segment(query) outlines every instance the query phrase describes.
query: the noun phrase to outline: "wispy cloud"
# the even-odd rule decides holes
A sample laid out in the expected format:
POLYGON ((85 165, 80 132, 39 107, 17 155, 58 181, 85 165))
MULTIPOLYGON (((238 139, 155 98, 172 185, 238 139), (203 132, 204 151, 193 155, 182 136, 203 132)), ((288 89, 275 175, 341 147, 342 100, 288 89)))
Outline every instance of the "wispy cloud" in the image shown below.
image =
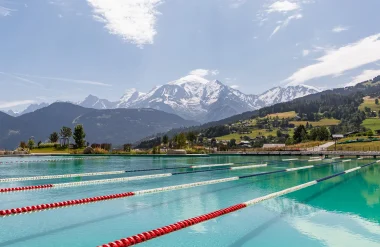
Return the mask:
POLYGON ((347 86, 354 86, 359 83, 362 82, 375 78, 375 77, 380 75, 380 70, 365 70, 360 74, 355 77, 353 77, 351 82, 346 85, 347 86))
POLYGON ((292 15, 286 18, 285 21, 281 22, 283 21, 279 22, 282 24, 280 25, 278 25, 274 30, 270 36, 271 39, 280 29, 287 27, 292 20, 302 19, 301 18, 303 17, 302 14, 294 14, 296 15, 292 15))
POLYGON ((21 77, 17 75, 9 73, 1 72, 0 70, 0 74, 3 75, 7 76, 8 77, 13 78, 18 80, 32 85, 36 85, 40 87, 42 87, 44 86, 40 83, 23 77, 21 77))
POLYGON ((318 59, 316 63, 300 69, 284 81, 291 85, 297 85, 309 80, 326 76, 338 76, 345 72, 362 66, 368 64, 376 62, 380 60, 380 33, 365 38, 355 43, 349 44, 340 48, 327 51, 327 53, 318 59))
POLYGON ((234 84, 236 85, 231 85, 230 87, 234 89, 237 89, 241 86, 234 84))
POLYGON ((259 26, 263 26, 265 23, 270 24, 277 23, 269 38, 271 38, 282 29, 288 26, 292 20, 298 20, 303 18, 303 7, 305 4, 309 4, 314 2, 314 0, 279 0, 275 1, 271 0, 266 0, 263 6, 256 15, 257 19, 259 22, 259 26))
POLYGON ((157 17, 160 13, 156 10, 158 5, 162 3, 162 0, 90 0, 87 1, 93 9, 95 20, 105 23, 105 28, 108 29, 111 34, 119 35, 125 40, 135 44, 141 47, 147 44, 153 44, 154 40, 154 37, 157 33, 155 26, 156 25, 157 17))
POLYGON ((230 0, 230 5, 229 3, 230 8, 238 8, 245 4, 247 0, 230 0))
POLYGON ((84 84, 98 86, 110 87, 113 85, 95 81, 87 80, 83 80, 66 78, 54 77, 41 76, 22 74, 16 74, 18 75, 31 78, 42 79, 60 81, 79 84, 84 84))
POLYGON ((11 15, 11 12, 17 11, 18 10, 8 8, 3 6, 0 6, 0 17, 6 17, 11 15))
POLYGON ((14 107, 18 106, 32 104, 37 102, 33 100, 21 100, 19 101, 9 101, 3 102, 5 101, 0 101, 0 109, 14 107))
POLYGON ((337 26, 333 28, 332 31, 332 32, 337 33, 338 33, 349 30, 349 27, 341 26, 337 26))

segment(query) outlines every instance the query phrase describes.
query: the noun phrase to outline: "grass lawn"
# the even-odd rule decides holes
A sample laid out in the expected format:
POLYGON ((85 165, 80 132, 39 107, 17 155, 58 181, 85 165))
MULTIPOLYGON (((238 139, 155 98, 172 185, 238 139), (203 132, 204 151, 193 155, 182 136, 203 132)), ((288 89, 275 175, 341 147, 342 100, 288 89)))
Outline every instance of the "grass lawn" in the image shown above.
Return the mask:
POLYGON ((324 118, 326 119, 321 119, 320 121, 316 122, 306 121, 291 121, 290 123, 294 124, 295 126, 304 125, 306 126, 306 123, 309 122, 310 125, 311 123, 313 127, 322 126, 330 126, 337 125, 341 122, 339 120, 335 119, 330 119, 324 118))
POLYGON ((31 151, 32 154, 39 154, 50 153, 61 154, 65 154, 74 153, 74 151, 82 154, 84 149, 69 150, 68 148, 64 149, 57 149, 53 147, 49 147, 51 148, 36 148, 32 150, 31 151))
MULTIPOLYGON (((354 143, 348 144, 338 144, 337 146, 337 150, 340 151, 380 151, 380 141, 375 141, 373 142, 354 143)), ((330 147, 329 146, 328 150, 335 150, 335 145, 334 145, 330 147)))
POLYGON ((374 111, 378 112, 380 109, 380 104, 378 105, 375 104, 375 98, 370 98, 368 95, 367 97, 363 97, 364 101, 359 107, 360 110, 364 111, 364 108, 367 107, 371 108, 372 111, 374 111))
MULTIPOLYGON (((256 129, 252 130, 252 133, 248 134, 242 134, 236 133, 223 136, 219 137, 216 137, 217 140, 224 140, 229 141, 227 140, 235 139, 238 141, 239 141, 241 136, 248 136, 252 138, 259 136, 270 136, 268 135, 276 136, 277 132, 278 129, 273 129, 273 131, 267 131, 264 129, 256 129)), ((293 129, 289 129, 289 131, 287 132, 281 131, 285 134, 288 134, 292 136, 294 131, 293 129)))
POLYGON ((269 114, 265 117, 269 117, 273 118, 277 116, 281 119, 284 118, 293 118, 297 116, 297 115, 295 111, 292 111, 288 112, 278 113, 270 114, 269 114))
POLYGON ((380 130, 380 119, 378 118, 369 118, 364 120, 362 125, 365 127, 370 129, 374 131, 376 130, 380 130))

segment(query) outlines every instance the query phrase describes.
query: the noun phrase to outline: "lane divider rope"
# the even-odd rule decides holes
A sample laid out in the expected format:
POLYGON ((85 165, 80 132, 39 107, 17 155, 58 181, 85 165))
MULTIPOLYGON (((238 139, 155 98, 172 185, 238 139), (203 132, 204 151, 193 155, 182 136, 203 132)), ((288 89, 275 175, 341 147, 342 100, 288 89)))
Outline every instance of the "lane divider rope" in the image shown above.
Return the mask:
MULTIPOLYGON (((40 180, 59 179, 66 178, 85 177, 92 176, 113 175, 117 175, 127 173, 141 172, 152 171, 168 170, 181 169, 191 169, 191 166, 182 166, 178 167, 158 168, 147 169, 135 170, 117 171, 101 172, 81 173, 75 174, 51 175, 39 176, 26 177, 8 178, 4 178, 0 179, 0 183, 5 182, 10 182, 29 181, 40 180)), ((231 166, 235 164, 249 164, 247 163, 228 163, 228 166, 231 166)), ((224 164, 221 164, 217 166, 224 166, 224 164)), ((211 167, 215 165, 210 165, 207 167, 211 167)), ((227 170, 230 168, 221 168, 227 170)))
POLYGON ((30 206, 25 207, 8 209, 4 210, 0 210, 0 217, 15 215, 19 215, 25 213, 39 212, 44 210, 51 209, 56 209, 65 207, 70 206, 75 206, 79 205, 92 203, 109 200, 123 198, 138 195, 157 193, 190 188, 214 184, 216 184, 233 181, 248 178, 261 176, 273 174, 291 172, 301 170, 308 169, 325 165, 329 165, 340 162, 335 162, 331 163, 327 163, 304 167, 284 169, 282 170, 267 172, 250 174, 250 175, 237 176, 233 177, 199 182, 171 186, 151 189, 137 191, 133 192, 129 192, 118 194, 108 195, 96 197, 87 198, 76 200, 71 200, 60 202, 30 206))
POLYGON ((276 192, 238 204, 202 215, 192 218, 174 223, 174 224, 169 225, 129 237, 114 241, 107 244, 101 245, 97 247, 126 247, 136 245, 167 234, 198 224, 241 210, 247 207, 252 206, 267 200, 272 199, 288 194, 310 187, 319 183, 330 179, 357 171, 361 169, 372 165, 379 162, 374 162, 354 168, 338 173, 315 180, 292 187, 276 192))
MULTIPOLYGON (((0 188, 0 193, 16 192, 45 189, 60 188, 70 187, 83 186, 91 185, 104 184, 123 182, 150 179, 161 178, 168 177, 176 175, 190 174, 195 172, 189 171, 191 172, 186 172, 168 173, 148 175, 130 177, 116 178, 108 179, 94 180, 78 182, 61 183, 53 184, 48 184, 28 186, 17 187, 7 188, 0 188)), ((236 167, 225 168, 209 170, 196 171, 197 173, 204 172, 209 172, 223 170, 233 170, 250 169, 262 167, 266 167, 268 164, 261 164, 259 165, 255 165, 236 167)))
POLYGON ((49 162, 58 162, 62 161, 77 160, 90 160, 101 159, 105 159, 105 157, 89 157, 85 158, 71 158, 53 159, 36 160, 14 161, 0 161, 0 164, 11 164, 28 163, 32 163, 49 162))

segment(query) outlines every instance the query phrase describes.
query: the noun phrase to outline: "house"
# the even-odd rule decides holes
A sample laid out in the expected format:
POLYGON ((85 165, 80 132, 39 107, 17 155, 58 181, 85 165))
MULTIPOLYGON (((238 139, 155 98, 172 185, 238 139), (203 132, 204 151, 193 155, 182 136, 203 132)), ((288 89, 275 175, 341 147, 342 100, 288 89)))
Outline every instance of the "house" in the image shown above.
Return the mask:
POLYGON ((333 134, 332 137, 333 140, 338 140, 344 138, 344 135, 342 134, 333 134))
POLYGON ((240 141, 242 142, 238 143, 238 146, 246 148, 251 148, 252 147, 250 142, 248 141, 240 141))

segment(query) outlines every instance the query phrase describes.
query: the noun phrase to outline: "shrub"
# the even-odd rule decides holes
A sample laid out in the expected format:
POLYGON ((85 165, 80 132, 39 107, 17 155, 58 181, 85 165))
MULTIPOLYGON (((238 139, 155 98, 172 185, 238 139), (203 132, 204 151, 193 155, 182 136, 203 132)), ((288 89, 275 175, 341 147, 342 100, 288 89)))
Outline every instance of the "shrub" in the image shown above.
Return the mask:
POLYGON ((94 151, 95 154, 108 154, 109 152, 107 150, 100 148, 95 148, 94 151))
POLYGON ((39 148, 50 148, 57 147, 55 146, 60 144, 53 143, 40 143, 38 147, 39 148))

